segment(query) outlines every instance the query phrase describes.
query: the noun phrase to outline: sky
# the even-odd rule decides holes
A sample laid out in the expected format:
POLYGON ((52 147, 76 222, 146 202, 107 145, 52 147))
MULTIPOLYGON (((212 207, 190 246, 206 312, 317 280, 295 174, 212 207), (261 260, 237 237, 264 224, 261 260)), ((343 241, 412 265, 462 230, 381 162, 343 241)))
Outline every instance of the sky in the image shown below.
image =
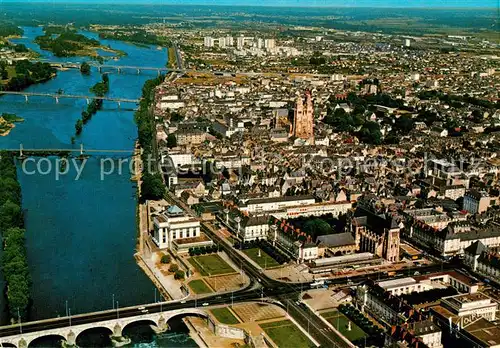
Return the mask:
POLYGON ((0 4, 10 2, 18 2, 73 3, 104 3, 119 4, 117 3, 163 4, 167 5, 180 4, 217 5, 229 5, 282 6, 305 6, 309 7, 316 6, 349 7, 405 7, 430 8, 498 8, 500 0, 263 0, 166 0, 0 0, 0 4))

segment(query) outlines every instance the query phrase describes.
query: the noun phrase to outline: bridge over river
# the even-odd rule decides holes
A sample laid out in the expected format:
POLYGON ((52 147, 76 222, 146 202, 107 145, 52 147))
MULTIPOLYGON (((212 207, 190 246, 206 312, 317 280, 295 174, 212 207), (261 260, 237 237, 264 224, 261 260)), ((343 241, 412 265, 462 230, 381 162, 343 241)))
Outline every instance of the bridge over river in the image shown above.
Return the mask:
POLYGON ((125 327, 130 324, 140 322, 150 322, 157 333, 168 330, 168 323, 172 318, 180 316, 199 316, 208 317, 206 310, 216 305, 222 305, 259 299, 262 295, 260 290, 241 290, 236 292, 217 296, 212 296, 191 300, 162 302, 133 307, 119 308, 118 303, 115 309, 97 312, 24 323, 0 327, 0 346, 10 345, 20 348, 28 347, 35 339, 47 336, 59 336, 70 345, 74 345, 79 335, 90 329, 97 328, 104 328, 108 330, 111 337, 118 342, 123 339, 122 334, 125 327))
MULTIPOLYGON (((154 67, 126 65, 97 64, 93 62, 89 62, 88 64, 93 67, 97 68, 99 72, 108 71, 115 71, 119 73, 128 70, 136 71, 138 75, 143 71, 155 71, 159 75, 163 72, 183 72, 183 69, 172 69, 164 67, 154 67)), ((56 68, 65 69, 80 69, 82 63, 66 62, 58 62, 54 61, 40 60, 41 62, 48 63, 52 66, 56 68)))
POLYGON ((131 99, 111 97, 103 96, 77 95, 51 93, 31 92, 4 91, 3 91, 1 90, 0 95, 12 95, 23 96, 27 104, 29 101, 29 97, 49 97, 54 99, 58 103, 60 98, 75 99, 85 99, 88 105, 92 99, 110 101, 117 102, 120 107, 122 103, 132 103, 136 104, 140 102, 140 99, 131 99))

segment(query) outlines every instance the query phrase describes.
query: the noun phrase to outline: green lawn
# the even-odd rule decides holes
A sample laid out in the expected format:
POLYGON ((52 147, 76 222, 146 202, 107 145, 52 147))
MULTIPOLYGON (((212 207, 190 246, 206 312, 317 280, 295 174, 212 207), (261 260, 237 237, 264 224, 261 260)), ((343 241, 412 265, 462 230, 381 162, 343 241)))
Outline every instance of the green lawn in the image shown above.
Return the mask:
POLYGON ((347 331, 349 319, 343 314, 335 310, 328 312, 320 314, 337 329, 343 335, 351 342, 364 337, 367 336, 366 333, 353 322, 351 320, 351 331, 347 331))
POLYGON ((220 308, 218 308, 211 310, 212 313, 220 323, 225 324, 231 325, 240 323, 239 321, 232 313, 228 308, 224 307, 220 308))
POLYGON ((200 280, 194 280, 188 283, 189 287, 191 288, 194 293, 198 294, 202 294, 211 293, 213 292, 210 288, 203 280, 199 279, 200 280))
POLYGON ((287 320, 282 321, 274 322, 269 323, 259 324, 266 333, 273 341, 278 347, 291 348, 303 348, 316 347, 291 321, 287 320))
POLYGON ((262 250, 259 248, 250 248, 252 249, 247 249, 242 251, 247 255, 261 267, 263 268, 267 268, 279 266, 279 263, 278 263, 270 256, 262 250), (261 255, 259 258, 258 253, 260 249, 261 251, 261 255))
POLYGON ((222 274, 233 273, 236 271, 224 261, 219 255, 215 254, 209 254, 211 255, 206 255, 190 257, 188 260, 197 270, 201 275, 205 276, 222 274))

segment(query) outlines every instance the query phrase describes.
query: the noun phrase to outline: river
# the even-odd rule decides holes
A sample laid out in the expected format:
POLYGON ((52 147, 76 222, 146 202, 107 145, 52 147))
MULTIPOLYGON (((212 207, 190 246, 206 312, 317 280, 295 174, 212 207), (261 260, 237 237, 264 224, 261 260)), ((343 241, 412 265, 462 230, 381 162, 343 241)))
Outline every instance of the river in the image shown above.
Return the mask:
MULTIPOLYGON (((29 315, 30 321, 65 315, 67 310, 74 314, 110 309, 116 304, 121 307, 153 302, 155 298, 155 287, 137 265, 133 256, 136 240, 136 208, 135 187, 125 164, 121 175, 118 171, 101 178, 102 158, 90 157, 77 181, 77 167, 70 163, 68 173, 56 179, 55 170, 46 175, 30 172, 36 168, 35 163, 27 163, 24 170, 18 165, 19 180, 21 184, 25 214, 27 255, 33 283, 31 289, 33 303, 29 315)), ((114 102, 104 102, 104 107, 84 126, 82 134, 71 144, 75 123, 87 105, 85 100, 61 99, 57 105, 53 98, 31 97, 26 104, 22 96, 2 96, 0 100, 0 112, 14 113, 26 120, 17 124, 8 136, 0 138, 0 148, 18 148, 22 143, 25 148, 78 148, 81 144, 90 149, 132 150, 137 133, 132 110, 135 105, 122 105, 120 110, 114 102)), ((65 94, 90 95, 89 88, 102 78, 94 67, 90 76, 84 76, 77 70, 58 71, 57 77, 45 83, 31 86, 25 91, 55 93, 61 88, 65 94)), ((109 60, 106 64, 151 67, 164 67, 167 61, 167 50, 140 46, 113 40, 101 40, 102 44, 128 53, 117 61, 109 60)), ((109 96, 132 99, 139 99, 144 81, 156 76, 156 72, 111 72, 109 96)), ((24 37, 13 40, 41 53, 43 59, 54 61, 79 62, 89 59, 79 57, 59 58, 39 48, 33 41, 35 37, 42 34, 42 28, 24 28, 24 37)), ((152 345, 197 346, 185 333, 172 333, 172 338, 167 335, 152 345)), ((49 162, 39 162, 41 170, 47 170, 49 162)), ((95 33, 81 32, 89 37, 98 38, 95 33)), ((4 297, 1 304, 5 309, 4 297)), ((50 163, 55 164, 55 158, 50 163)))

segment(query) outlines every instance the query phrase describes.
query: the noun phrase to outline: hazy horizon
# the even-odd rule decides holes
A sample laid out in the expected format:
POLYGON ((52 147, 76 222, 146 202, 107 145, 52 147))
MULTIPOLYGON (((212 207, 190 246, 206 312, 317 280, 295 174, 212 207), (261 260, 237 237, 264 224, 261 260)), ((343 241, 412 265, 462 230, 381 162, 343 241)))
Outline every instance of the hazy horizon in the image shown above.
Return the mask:
POLYGON ((270 7, 280 6, 299 7, 337 7, 341 8, 356 7, 391 8, 422 8, 436 9, 443 8, 447 9, 460 8, 498 8, 498 0, 451 0, 447 1, 437 0, 414 0, 410 2, 406 0, 312 0, 308 1, 302 0, 270 0, 264 3, 260 1, 250 0, 148 0, 144 1, 136 0, 26 0, 22 1, 16 0, 0 0, 0 3, 47 3, 76 4, 116 4, 159 5, 186 5, 209 6, 247 6, 270 7))

